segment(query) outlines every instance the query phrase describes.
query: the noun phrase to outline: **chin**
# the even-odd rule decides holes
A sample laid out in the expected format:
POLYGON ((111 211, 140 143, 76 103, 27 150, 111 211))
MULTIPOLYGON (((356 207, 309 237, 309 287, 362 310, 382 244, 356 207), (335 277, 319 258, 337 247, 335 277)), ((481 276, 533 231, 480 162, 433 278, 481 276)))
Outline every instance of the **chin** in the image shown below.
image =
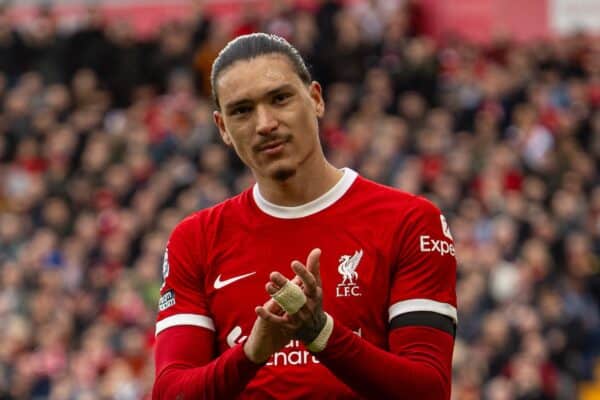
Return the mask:
POLYGON ((262 169, 261 174, 263 176, 278 182, 282 182, 282 183, 296 175, 300 166, 295 159, 283 158, 272 160, 267 164, 263 164, 261 168, 257 168, 260 170, 262 169))
POLYGON ((290 178, 296 174, 296 169, 290 168, 277 168, 272 174, 273 179, 277 180, 278 181, 284 181, 290 178))

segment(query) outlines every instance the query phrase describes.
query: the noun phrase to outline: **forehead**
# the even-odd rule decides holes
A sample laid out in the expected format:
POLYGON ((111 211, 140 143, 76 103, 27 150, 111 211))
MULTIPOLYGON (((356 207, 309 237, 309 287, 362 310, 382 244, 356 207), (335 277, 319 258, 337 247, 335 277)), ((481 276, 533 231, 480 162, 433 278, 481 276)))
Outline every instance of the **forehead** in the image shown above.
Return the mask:
POLYGON ((298 86, 302 86, 302 81, 295 71, 291 63, 285 56, 274 54, 261 56, 247 60, 241 60, 237 61, 223 71, 218 78, 216 83, 216 87, 219 98, 222 105, 242 99, 256 97, 284 84, 298 86))

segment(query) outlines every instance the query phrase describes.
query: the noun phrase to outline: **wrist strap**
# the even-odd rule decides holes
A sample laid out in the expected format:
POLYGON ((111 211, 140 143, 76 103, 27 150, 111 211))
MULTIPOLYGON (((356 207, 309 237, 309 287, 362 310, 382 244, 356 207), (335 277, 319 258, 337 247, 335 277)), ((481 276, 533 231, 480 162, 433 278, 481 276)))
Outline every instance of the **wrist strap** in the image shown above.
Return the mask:
POLYGON ((334 322, 332 317, 327 313, 325 313, 327 318, 326 322, 324 326, 316 338, 309 344, 306 347, 309 351, 314 353, 322 351, 326 346, 329 338, 333 330, 334 322))

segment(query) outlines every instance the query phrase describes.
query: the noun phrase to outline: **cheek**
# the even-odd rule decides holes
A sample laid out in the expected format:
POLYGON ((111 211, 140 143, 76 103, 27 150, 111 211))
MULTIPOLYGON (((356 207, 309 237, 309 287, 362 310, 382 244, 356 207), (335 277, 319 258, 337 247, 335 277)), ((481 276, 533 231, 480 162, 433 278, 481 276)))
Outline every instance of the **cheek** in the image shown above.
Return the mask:
POLYGON ((237 137, 230 136, 231 144, 236 153, 242 161, 248 162, 250 157, 252 157, 252 153, 251 144, 249 139, 243 136, 235 136, 237 137))
POLYGON ((312 144, 317 141, 318 133, 318 121, 309 114, 305 114, 304 118, 298 120, 297 124, 299 128, 299 132, 302 136, 302 142, 306 144, 312 144))
POLYGON ((228 144, 234 148, 237 152, 242 151, 246 151, 245 148, 247 144, 248 139, 245 139, 248 137, 247 133, 247 129, 243 127, 236 124, 231 124, 227 126, 228 144))

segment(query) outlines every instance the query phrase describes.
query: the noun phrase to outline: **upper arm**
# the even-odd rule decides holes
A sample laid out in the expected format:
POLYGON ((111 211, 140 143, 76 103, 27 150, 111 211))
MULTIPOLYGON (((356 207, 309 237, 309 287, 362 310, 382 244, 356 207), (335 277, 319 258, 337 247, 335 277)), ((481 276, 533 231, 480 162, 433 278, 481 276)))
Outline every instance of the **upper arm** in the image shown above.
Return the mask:
POLYGON ((199 221, 195 216, 191 216, 181 222, 173 231, 168 242, 163 261, 163 284, 160 290, 159 310, 157 318, 156 329, 157 336, 171 327, 180 326, 195 326, 214 332, 214 324, 208 308, 203 283, 201 229, 199 221))
POLYGON ((450 393, 452 357, 457 319, 456 298, 456 259, 453 239, 446 221, 438 208, 425 199, 415 198, 416 207, 412 209, 403 225, 404 230, 397 236, 400 240, 395 268, 392 279, 389 308, 389 328, 388 341, 390 352, 427 366, 436 371, 440 379, 433 381, 444 394, 443 398, 448 398, 450 393))
POLYGON ((422 325, 439 328, 455 325, 457 321, 456 298, 456 259, 453 239, 446 221, 440 210, 427 200, 417 197, 414 201, 414 205, 408 213, 397 236, 399 241, 396 262, 392 276, 388 317, 391 328, 416 325, 422 325))
POLYGON ((207 302, 205 286, 205 243, 201 221, 193 216, 181 222, 174 230, 167 245, 163 271, 163 283, 157 323, 155 349, 155 380, 153 388, 153 398, 158 399, 200 398, 205 399, 235 398, 255 375, 260 366, 247 359, 241 345, 235 346, 217 356, 214 324, 207 302))

